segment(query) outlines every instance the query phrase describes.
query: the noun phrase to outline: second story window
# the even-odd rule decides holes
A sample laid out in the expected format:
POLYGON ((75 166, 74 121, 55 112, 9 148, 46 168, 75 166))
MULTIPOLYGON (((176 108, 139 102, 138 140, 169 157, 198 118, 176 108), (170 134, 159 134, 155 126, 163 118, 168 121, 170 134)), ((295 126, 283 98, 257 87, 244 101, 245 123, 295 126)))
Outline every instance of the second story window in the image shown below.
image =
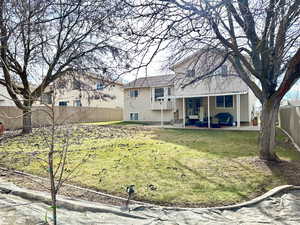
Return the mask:
POLYGON ((43 93, 41 96, 41 101, 40 99, 41 103, 42 104, 52 104, 52 97, 51 93, 43 93))
POLYGON ((223 76, 228 74, 228 69, 227 65, 222 65, 221 68, 221 72, 223 76))
POLYGON ((228 73, 228 69, 227 65, 223 65, 221 66, 212 73, 215 75, 219 75, 226 76, 228 73))
POLYGON ((96 90, 103 90, 105 86, 102 82, 97 82, 96 86, 96 90))
POLYGON ((130 90, 130 97, 134 98, 138 97, 139 93, 139 91, 137 90, 130 90))
POLYGON ((66 101, 60 101, 59 104, 59 106, 67 106, 68 104, 68 102, 66 101))
POLYGON ((56 88, 58 89, 62 89, 66 88, 67 84, 66 86, 66 80, 61 79, 57 81, 56 84, 56 88))
POLYGON ((73 106, 77 107, 81 107, 82 106, 81 101, 82 100, 74 100, 73 105, 73 106))
POLYGON ((171 89, 172 88, 168 87, 168 96, 171 96, 171 89))
POLYGON ((155 101, 160 101, 161 99, 159 98, 164 97, 164 88, 155 88, 154 93, 155 101))
POLYGON ((79 80, 74 79, 73 82, 73 89, 76 90, 80 89, 81 88, 81 84, 79 80))

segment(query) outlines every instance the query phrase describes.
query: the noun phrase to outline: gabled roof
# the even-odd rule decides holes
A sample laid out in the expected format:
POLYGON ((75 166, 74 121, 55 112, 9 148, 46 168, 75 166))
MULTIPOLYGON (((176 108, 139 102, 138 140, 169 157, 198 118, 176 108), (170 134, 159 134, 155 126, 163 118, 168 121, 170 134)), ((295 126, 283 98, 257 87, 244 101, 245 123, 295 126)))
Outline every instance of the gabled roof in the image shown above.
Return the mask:
POLYGON ((123 84, 119 79, 115 79, 112 77, 107 77, 103 75, 85 71, 81 71, 73 70, 73 69, 64 73, 67 73, 61 77, 63 80, 64 76, 72 76, 76 79, 81 79, 79 78, 94 80, 104 82, 104 83, 116 85, 123 86, 123 84))
POLYGON ((85 75, 90 78, 96 80, 109 83, 110 84, 114 84, 122 86, 124 85, 118 80, 115 80, 111 78, 108 78, 104 76, 97 76, 96 74, 90 73, 86 73, 85 75))
POLYGON ((211 53, 211 52, 215 54, 225 54, 224 51, 225 51, 224 49, 216 48, 201 48, 203 49, 199 49, 196 51, 187 56, 183 57, 183 59, 182 59, 170 66, 170 69, 173 71, 177 68, 192 60, 196 58, 196 59, 200 57, 202 56, 200 55, 207 53, 211 53))
POLYGON ((163 87, 173 85, 174 81, 174 79, 176 75, 172 74, 173 75, 163 75, 157 76, 145 77, 139 78, 125 85, 124 88, 137 88, 156 87, 163 87))

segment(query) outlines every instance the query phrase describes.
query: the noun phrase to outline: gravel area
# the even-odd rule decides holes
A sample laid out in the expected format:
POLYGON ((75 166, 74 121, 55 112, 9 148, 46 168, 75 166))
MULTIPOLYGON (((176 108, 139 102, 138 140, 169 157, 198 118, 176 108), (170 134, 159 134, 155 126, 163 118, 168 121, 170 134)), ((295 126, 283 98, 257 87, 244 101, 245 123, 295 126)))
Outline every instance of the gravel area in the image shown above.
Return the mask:
MULTIPOLYGON (((181 209, 153 206, 131 205, 129 211, 122 206, 104 204, 72 198, 64 196, 59 196, 59 205, 58 214, 59 224, 64 225, 94 225, 98 224, 123 225, 192 225, 200 224, 219 225, 228 224, 232 225, 243 224, 247 225, 264 224, 270 224, 274 225, 281 224, 300 224, 300 190, 292 190, 285 192, 276 194, 275 196, 269 197, 257 204, 228 210, 204 209, 199 208, 189 209, 181 209)), ((51 224, 51 212, 48 204, 50 196, 46 192, 32 191, 28 189, 21 188, 7 181, 3 178, 0 178, 0 190, 10 190, 0 192, 0 225, 38 225, 47 224, 51 224)))

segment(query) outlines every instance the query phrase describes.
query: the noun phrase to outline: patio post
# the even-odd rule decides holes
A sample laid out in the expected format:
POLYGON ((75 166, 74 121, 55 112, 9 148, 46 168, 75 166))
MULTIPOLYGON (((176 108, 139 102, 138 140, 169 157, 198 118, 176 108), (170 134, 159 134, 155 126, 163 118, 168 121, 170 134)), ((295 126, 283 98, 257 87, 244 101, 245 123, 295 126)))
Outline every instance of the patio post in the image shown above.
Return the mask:
POLYGON ((164 125, 163 118, 163 106, 162 99, 160 99, 161 111, 161 127, 165 126, 164 125))
POLYGON ((237 127, 240 127, 240 94, 238 94, 237 96, 236 94, 237 106, 237 127))
POLYGON ((212 127, 209 125, 211 125, 210 122, 210 100, 209 96, 207 96, 208 100, 207 104, 208 102, 208 128, 212 127))
POLYGON ((185 127, 185 99, 183 96, 183 127, 185 127))

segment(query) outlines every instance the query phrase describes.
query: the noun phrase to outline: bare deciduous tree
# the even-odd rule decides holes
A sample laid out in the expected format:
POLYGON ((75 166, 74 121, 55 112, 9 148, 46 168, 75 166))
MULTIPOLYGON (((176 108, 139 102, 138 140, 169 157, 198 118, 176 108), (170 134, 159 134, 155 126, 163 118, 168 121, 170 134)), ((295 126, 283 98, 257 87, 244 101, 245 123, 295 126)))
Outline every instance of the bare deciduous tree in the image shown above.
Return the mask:
MULTIPOLYGON (((71 127, 63 126, 65 124, 60 121, 59 124, 61 125, 57 125, 58 121, 55 111, 55 94, 51 105, 45 105, 45 109, 43 109, 43 113, 47 114, 50 120, 50 127, 46 127, 40 128, 41 136, 45 146, 47 147, 47 154, 46 158, 40 157, 35 157, 35 159, 40 160, 43 166, 48 172, 50 186, 49 189, 51 196, 52 204, 51 208, 53 217, 53 224, 56 225, 58 220, 57 217, 57 195, 60 189, 66 181, 70 181, 72 177, 78 172, 78 168, 84 163, 91 157, 91 153, 87 152, 80 160, 78 163, 73 166, 70 166, 71 159, 70 158, 70 149, 69 149, 72 144, 71 137, 72 131, 71 127)), ((56 90, 54 88, 54 95, 56 90)))
POLYGON ((70 70, 83 71, 89 71, 109 77, 120 73, 119 71, 126 67, 128 58, 128 52, 125 46, 119 43, 121 38, 120 31, 123 25, 123 20, 122 1, 118 0, 67 0, 63 1, 59 0, 39 0, 35 1, 1 0, 0 3, 0 65, 1 69, 0 78, 0 85, 4 85, 17 107, 23 110, 23 133, 30 133, 32 128, 31 119, 31 108, 33 104, 41 95, 47 86, 55 80, 70 70))
MULTIPOLYGON (((262 105, 260 140, 260 159, 277 162, 278 158, 274 152, 276 120, 281 100, 300 77, 300 54, 299 41, 300 13, 299 0, 269 0, 265 1, 231 0, 218 0, 214 1, 206 0, 201 1, 195 0, 190 1, 178 0, 158 0, 154 1, 146 0, 127 0, 127 4, 131 9, 131 22, 128 27, 128 31, 132 36, 136 44, 142 44, 144 52, 149 52, 149 46, 156 46, 150 55, 150 61, 162 47, 171 49, 171 61, 175 62, 182 57, 196 52, 200 49, 211 49, 218 50, 223 59, 220 64, 216 65, 207 73, 199 73, 189 84, 202 80, 208 77, 228 59, 234 67, 240 77, 251 89, 262 105)), ((144 62, 146 66, 149 60, 144 62)))

